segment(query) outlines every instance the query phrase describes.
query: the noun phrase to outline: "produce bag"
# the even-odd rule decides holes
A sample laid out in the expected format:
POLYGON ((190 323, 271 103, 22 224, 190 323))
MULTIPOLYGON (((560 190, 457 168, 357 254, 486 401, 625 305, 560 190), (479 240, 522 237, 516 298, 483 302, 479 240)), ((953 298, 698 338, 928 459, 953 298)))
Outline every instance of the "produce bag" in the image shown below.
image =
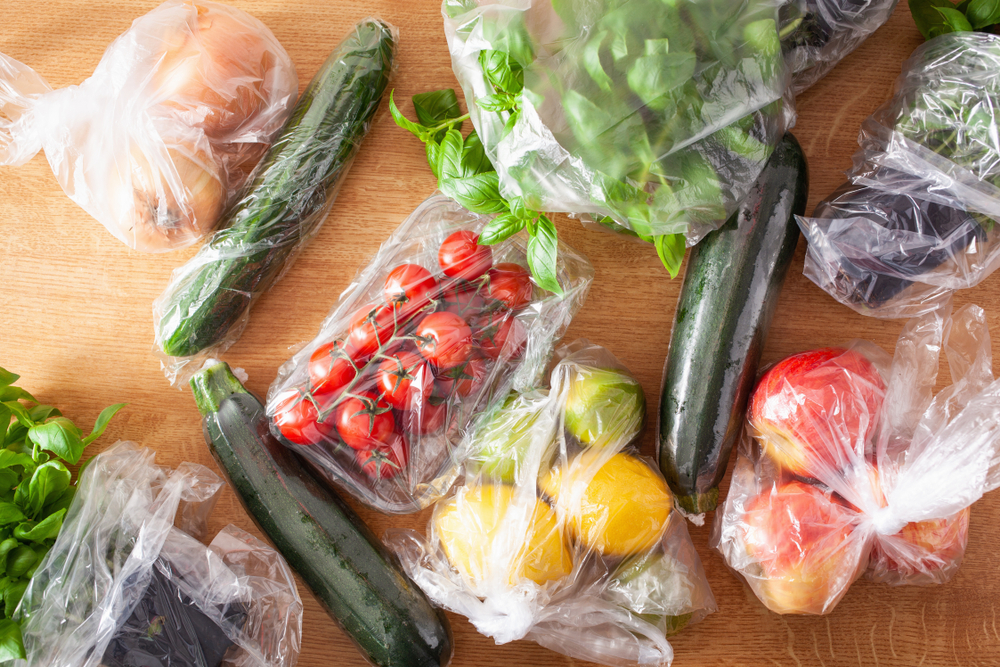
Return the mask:
POLYGON ((777 32, 778 1, 681 0, 667 4, 658 0, 544 0, 504 1, 444 0, 445 29, 455 73, 465 93, 470 117, 499 176, 500 192, 508 200, 521 200, 528 209, 571 213, 608 224, 617 223, 645 237, 684 233, 690 245, 722 224, 745 196, 787 126, 782 99, 789 78, 777 32))
POLYGON ((995 110, 1000 98, 1000 38, 981 33, 953 33, 934 38, 919 47, 904 64, 892 98, 864 122, 858 139, 862 149, 854 155, 854 166, 848 173, 848 181, 817 206, 812 216, 798 221, 809 243, 804 274, 843 304, 861 313, 886 318, 911 317, 925 314, 947 301, 954 290, 975 286, 1000 265, 1000 244, 994 221, 1000 217, 1000 157, 995 110))
POLYGON ((193 536, 204 534, 207 515, 224 483, 206 467, 184 462, 174 471, 155 465, 153 451, 122 441, 90 461, 82 472, 78 490, 54 544, 30 581, 15 615, 23 629, 27 666, 72 665, 83 667, 133 667, 153 665, 197 665, 201 667, 291 667, 296 664, 300 645, 302 604, 289 568, 278 552, 231 524, 222 530, 207 548, 193 536))
POLYGON ((412 579, 440 606, 465 616, 482 633, 501 643, 526 638, 573 658, 613 665, 668 665, 673 657, 667 637, 715 610, 715 602, 682 517, 673 510, 673 498, 655 464, 642 457, 631 446, 643 427, 645 401, 640 384, 608 350, 582 339, 559 350, 549 386, 513 392, 477 420, 466 463, 464 484, 436 505, 426 537, 413 531, 392 531, 385 537, 412 579))
POLYGON ((299 88, 293 62, 269 29, 258 20, 236 8, 201 0, 169 0, 140 18, 108 47, 92 76, 79 85, 53 90, 36 71, 0 53, 0 165, 21 165, 43 149, 60 185, 68 196, 129 247, 145 251, 163 251, 189 245, 212 229, 288 116, 299 88))
POLYGON ((792 0, 781 7, 780 34, 785 58, 792 73, 792 89, 795 95, 800 94, 826 75, 838 63, 855 49, 888 20, 896 7, 896 0, 792 0))
POLYGON ((492 246, 477 245, 478 234, 490 218, 470 213, 449 198, 437 194, 424 202, 405 220, 343 294, 313 340, 286 362, 268 391, 267 410, 275 437, 307 459, 323 480, 343 487, 360 501, 381 512, 414 512, 443 496, 455 480, 464 434, 476 413, 497 396, 535 385, 549 362, 553 346, 583 303, 594 273, 589 261, 562 243, 558 248, 557 277, 563 294, 553 294, 534 285, 524 264, 531 247, 523 233, 492 246))
POLYGON ((969 506, 985 493, 1000 486, 1000 381, 993 380, 990 338, 983 310, 970 304, 952 316, 947 309, 909 321, 899 338, 893 359, 876 346, 863 342, 800 353, 778 363, 761 376, 748 409, 749 436, 742 444, 727 499, 713 526, 712 543, 767 607, 778 613, 829 614, 856 578, 864 572, 875 582, 922 585, 947 582, 959 567, 967 543, 969 506), (934 396, 942 344, 954 383, 934 396))

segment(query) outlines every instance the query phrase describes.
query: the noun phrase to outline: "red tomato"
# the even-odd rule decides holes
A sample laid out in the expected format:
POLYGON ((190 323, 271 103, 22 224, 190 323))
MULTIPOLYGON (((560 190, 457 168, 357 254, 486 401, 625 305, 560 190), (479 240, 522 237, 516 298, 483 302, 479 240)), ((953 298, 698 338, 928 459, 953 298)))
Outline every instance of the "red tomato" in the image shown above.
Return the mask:
POLYGON ((439 396, 447 397, 452 394, 456 394, 462 397, 466 397, 472 394, 481 387, 487 376, 489 369, 487 361, 481 358, 473 358, 455 367, 442 372, 437 379, 437 391, 439 396))
POLYGON ((408 444, 402 436, 396 435, 390 443, 378 445, 370 449, 356 451, 356 460, 366 474, 374 480, 395 478, 406 466, 408 461, 408 444))
POLYGON ((464 318, 468 318, 480 314, 487 304, 481 294, 477 284, 466 281, 456 281, 452 286, 444 290, 441 300, 442 309, 456 314, 464 318))
POLYGON ((447 237, 440 247, 438 255, 439 264, 447 276, 467 280, 473 280, 481 276, 489 270, 492 265, 492 249, 488 246, 478 246, 478 236, 469 231, 462 230, 454 233, 447 237))
POLYGON ((445 422, 447 415, 447 404, 432 401, 423 404, 419 410, 412 409, 405 412, 402 419, 405 430, 411 434, 424 435, 433 433, 441 429, 445 422))
POLYGON ((338 405, 335 411, 335 422, 337 431, 344 442, 354 449, 369 449, 381 443, 386 443, 390 441, 395 431, 395 421, 389 405, 384 399, 371 392, 365 392, 348 398, 338 405))
POLYGON ((385 399, 395 408, 402 410, 408 409, 411 405, 416 406, 424 402, 429 398, 434 378, 429 364, 418 354, 407 351, 402 351, 383 361, 380 365, 377 374, 377 387, 385 399))
POLYGON ((395 332, 397 318, 391 306, 372 303, 361 308, 352 316, 348 344, 356 350, 359 355, 366 356, 370 355, 377 351, 379 347, 388 343, 392 338, 395 332))
POLYGON ((530 303, 533 292, 533 288, 528 271, 516 263, 501 263, 489 270, 489 280, 487 291, 489 296, 503 303, 512 310, 516 311, 523 308, 530 303))
POLYGON ((474 341, 482 352, 491 358, 496 359, 501 356, 506 360, 517 358, 523 351, 527 341, 527 336, 524 324, 509 313, 496 313, 479 318, 473 322, 474 334, 474 341))
POLYGON ((417 346, 424 357, 441 369, 451 368, 460 364, 469 359, 473 348, 471 328, 463 318, 451 312, 443 311, 427 315, 419 322, 415 333, 417 346))
POLYGON ((437 282, 428 270, 418 264, 401 264, 391 271, 386 280, 384 290, 385 299, 387 303, 398 308, 403 320, 415 314, 428 305, 437 292, 438 286, 437 282))
POLYGON ((316 407, 307 394, 299 390, 288 392, 286 397, 280 400, 273 416, 274 423, 283 437, 296 444, 303 445, 309 445, 316 444, 330 437, 334 432, 333 424, 318 421, 318 413, 316 407))
POLYGON ((337 340, 325 344, 317 348, 310 357, 308 369, 312 390, 315 395, 331 396, 337 393, 355 378, 357 374, 356 363, 345 348, 342 340, 337 340))

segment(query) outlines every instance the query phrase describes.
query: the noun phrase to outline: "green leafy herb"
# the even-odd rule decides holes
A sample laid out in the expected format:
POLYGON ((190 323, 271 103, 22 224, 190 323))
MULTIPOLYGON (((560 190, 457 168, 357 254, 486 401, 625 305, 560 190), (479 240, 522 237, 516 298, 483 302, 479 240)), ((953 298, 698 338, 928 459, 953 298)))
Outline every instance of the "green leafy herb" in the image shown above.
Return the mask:
POLYGON ((916 25, 925 39, 931 39, 940 35, 955 32, 985 31, 1000 23, 1000 0, 964 0, 957 5, 947 0, 909 0, 910 11, 916 25))
POLYGON ((125 404, 109 406, 101 412, 90 435, 83 437, 81 430, 54 407, 40 404, 29 392, 11 385, 20 377, 0 367, 0 390, 3 400, 0 404, 0 522, 0 579, 0 595, 3 605, 0 615, 0 661, 25 658, 20 628, 11 618, 26 589, 30 578, 55 540, 75 491, 71 473, 65 463, 77 465, 86 446, 102 435, 110 420, 125 404))

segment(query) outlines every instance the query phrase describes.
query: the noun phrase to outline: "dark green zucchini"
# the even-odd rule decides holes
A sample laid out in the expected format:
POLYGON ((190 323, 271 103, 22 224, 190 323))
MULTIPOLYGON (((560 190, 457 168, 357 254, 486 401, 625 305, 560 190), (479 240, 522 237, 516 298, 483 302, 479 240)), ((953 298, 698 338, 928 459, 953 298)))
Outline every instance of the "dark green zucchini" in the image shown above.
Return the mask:
POLYGON ((800 146, 791 134, 786 134, 762 171, 746 199, 724 226, 704 238, 690 253, 674 321, 661 390, 657 444, 658 462, 681 507, 691 514, 714 510, 718 501, 718 487, 726 469, 731 450, 742 429, 748 397, 754 384, 764 341, 774 313, 779 293, 795 250, 799 232, 794 216, 804 214, 808 191, 807 166, 800 146))
POLYGON ((157 304, 156 340, 165 354, 176 357, 189 356, 239 335, 253 301, 277 281, 297 251, 317 233, 336 196, 338 187, 369 127, 388 82, 395 46, 392 29, 380 21, 365 21, 337 47, 305 89, 290 118, 257 169, 243 196, 227 213, 224 226, 173 278, 157 304))
POLYGON ((263 405, 237 381, 224 362, 198 372, 190 382, 203 422, 208 447, 250 515, 369 662, 382 667, 439 667, 448 663, 453 653, 452 634, 446 617, 403 572, 397 562, 362 521, 343 501, 324 488, 306 471, 295 454, 272 437, 263 405))

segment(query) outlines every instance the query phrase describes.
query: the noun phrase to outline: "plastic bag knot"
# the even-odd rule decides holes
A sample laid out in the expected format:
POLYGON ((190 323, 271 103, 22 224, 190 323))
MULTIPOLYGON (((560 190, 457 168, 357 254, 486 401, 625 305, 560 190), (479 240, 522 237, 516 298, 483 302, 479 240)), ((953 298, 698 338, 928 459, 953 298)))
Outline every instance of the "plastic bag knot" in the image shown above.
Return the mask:
POLYGON ((879 509, 872 514, 869 519, 876 534, 882 536, 894 535, 900 531, 905 526, 907 522, 899 518, 890 505, 879 509))

